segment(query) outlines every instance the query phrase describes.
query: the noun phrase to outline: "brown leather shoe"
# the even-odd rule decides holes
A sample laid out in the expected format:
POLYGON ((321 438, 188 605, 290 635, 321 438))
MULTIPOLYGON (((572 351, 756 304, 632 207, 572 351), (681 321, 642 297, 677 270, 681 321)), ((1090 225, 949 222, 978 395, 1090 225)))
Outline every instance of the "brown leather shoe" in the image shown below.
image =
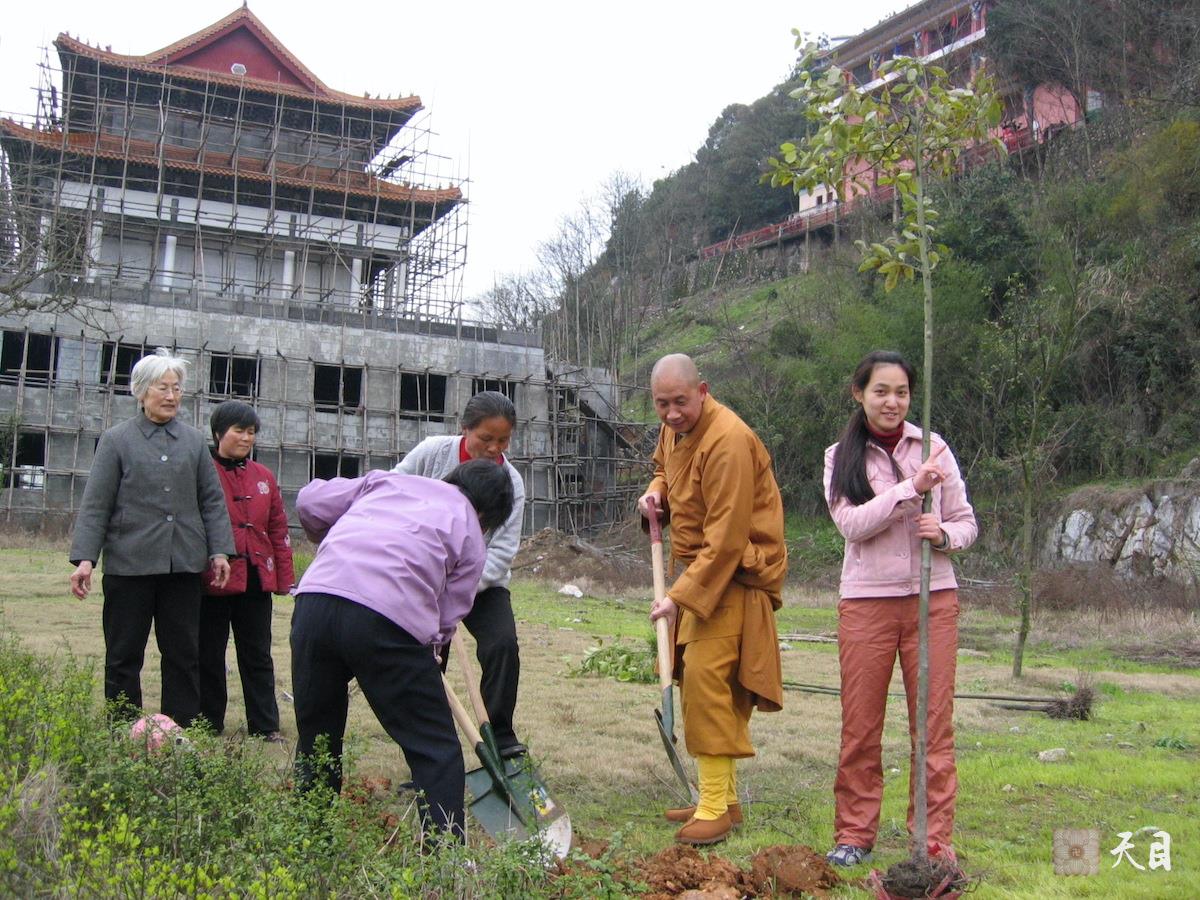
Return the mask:
POLYGON ((732 825, 729 814, 725 813, 716 820, 701 820, 693 817, 675 834, 675 842, 696 846, 711 845, 725 840, 732 831, 732 825))
MULTIPOLYGON (((668 821, 682 823, 689 821, 695 814, 696 806, 685 807, 687 808, 666 809, 663 815, 668 821)), ((742 824, 743 818, 739 803, 735 802, 728 806, 728 813, 732 826, 736 828, 742 824)))

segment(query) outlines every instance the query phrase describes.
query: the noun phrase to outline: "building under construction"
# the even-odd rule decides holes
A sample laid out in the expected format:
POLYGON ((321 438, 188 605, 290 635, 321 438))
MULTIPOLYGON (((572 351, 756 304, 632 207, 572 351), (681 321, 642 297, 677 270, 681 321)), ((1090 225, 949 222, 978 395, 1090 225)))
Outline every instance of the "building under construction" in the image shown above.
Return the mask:
POLYGON ((288 503, 308 480, 390 467, 424 436, 459 432, 458 415, 469 396, 481 389, 501 390, 514 400, 520 418, 509 455, 527 481, 526 528, 585 529, 626 516, 644 479, 644 432, 617 422, 616 393, 602 373, 551 364, 535 336, 463 321, 459 277, 467 249, 462 184, 444 180, 419 97, 357 97, 329 88, 283 46, 246 6, 210 26, 145 56, 121 55, 60 33, 43 65, 34 114, 0 119, 0 326, 4 327, 0 379, 4 518, 23 522, 68 521, 79 502, 98 437, 104 429, 137 411, 128 387, 133 362, 157 346, 170 346, 192 363, 182 418, 204 429, 212 405, 233 396, 253 401, 263 422, 255 456, 276 472, 288 503))

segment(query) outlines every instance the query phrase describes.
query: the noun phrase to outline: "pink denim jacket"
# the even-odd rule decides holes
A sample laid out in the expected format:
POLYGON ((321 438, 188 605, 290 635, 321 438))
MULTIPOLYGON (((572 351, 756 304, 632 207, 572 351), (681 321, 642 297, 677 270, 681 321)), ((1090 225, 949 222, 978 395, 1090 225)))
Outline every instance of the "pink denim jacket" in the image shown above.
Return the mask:
MULTIPOLYGON (((866 450, 867 476, 877 496, 857 507, 843 496, 831 503, 830 491, 836 443, 825 451, 824 488, 831 515, 846 544, 840 588, 841 598, 873 598, 910 596, 920 591, 921 541, 917 538, 916 523, 921 510, 921 497, 914 488, 912 478, 921 464, 921 428, 907 421, 893 457, 901 473, 899 479, 884 448, 869 441, 866 450)), ((933 552, 931 591, 958 587, 948 554, 971 546, 977 535, 977 525, 957 463, 949 447, 937 458, 946 476, 943 482, 933 488, 933 512, 939 515, 941 527, 949 539, 949 550, 933 552)), ((931 434, 931 451, 946 443, 937 433, 931 434)))

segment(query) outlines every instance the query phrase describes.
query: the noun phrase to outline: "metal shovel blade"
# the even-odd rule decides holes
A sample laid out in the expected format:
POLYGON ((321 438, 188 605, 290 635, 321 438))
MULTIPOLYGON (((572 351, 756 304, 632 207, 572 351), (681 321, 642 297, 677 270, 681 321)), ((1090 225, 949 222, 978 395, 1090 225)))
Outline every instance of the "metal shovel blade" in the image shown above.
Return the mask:
POLYGON ((564 859, 570 851, 573 835, 570 817, 550 796, 545 786, 528 765, 516 760, 506 760, 504 766, 504 784, 498 786, 493 774, 484 767, 466 772, 467 791, 473 799, 468 808, 487 833, 494 838, 521 840, 536 838, 557 858, 564 859), (523 819, 514 808, 516 800, 522 801, 519 805, 533 811, 532 822, 527 812, 523 819))
POLYGON ((529 834, 525 827, 512 809, 504 792, 496 788, 492 775, 483 767, 466 772, 466 789, 472 799, 468 806, 470 812, 488 835, 497 840, 505 838, 520 840, 528 838, 529 834))
MULTIPOLYGON (((686 795, 694 803, 698 801, 698 792, 689 779, 677 751, 673 730, 660 710, 655 710, 655 716, 661 738, 673 770, 686 795)), ((665 702, 664 707, 667 711, 669 717, 673 720, 673 704, 665 702)))

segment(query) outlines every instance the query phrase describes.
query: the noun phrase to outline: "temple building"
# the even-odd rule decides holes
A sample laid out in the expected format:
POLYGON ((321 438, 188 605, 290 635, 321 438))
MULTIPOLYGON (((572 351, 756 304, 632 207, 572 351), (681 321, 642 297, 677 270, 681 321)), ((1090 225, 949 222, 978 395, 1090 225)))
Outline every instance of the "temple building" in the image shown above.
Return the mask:
POLYGON ((277 474, 288 503, 308 480, 390 467, 424 436, 459 432, 458 416, 469 396, 481 389, 501 390, 513 399, 520 417, 509 456, 527 480, 526 529, 587 527, 624 514, 632 499, 611 494, 629 447, 615 427, 615 391, 601 371, 569 369, 546 358, 536 334, 509 332, 463 319, 459 275, 467 254, 463 185, 441 174, 420 97, 355 96, 329 87, 291 53, 245 5, 211 25, 144 56, 122 55, 61 33, 54 42, 58 63, 45 68, 34 115, 0 119, 0 448, 3 518, 22 523, 69 522, 79 502, 100 432, 137 411, 128 387, 132 363, 159 345, 173 348, 191 363, 181 418, 205 430, 212 405, 232 397, 253 402, 263 423, 255 456, 277 474))

